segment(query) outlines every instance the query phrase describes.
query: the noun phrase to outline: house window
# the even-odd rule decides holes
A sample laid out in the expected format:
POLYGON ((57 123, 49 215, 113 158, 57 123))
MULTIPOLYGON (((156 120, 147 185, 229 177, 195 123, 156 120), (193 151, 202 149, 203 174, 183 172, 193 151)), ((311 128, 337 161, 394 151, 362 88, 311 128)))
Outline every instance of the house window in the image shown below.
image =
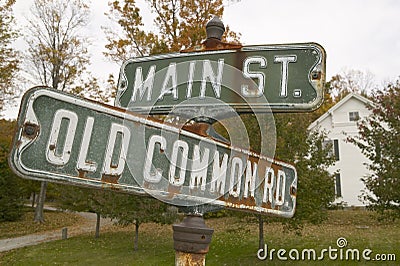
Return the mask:
POLYGON ((349 112, 349 121, 358 121, 360 119, 359 112, 357 111, 353 112, 349 112))
POLYGON ((337 173, 335 176, 335 193, 336 197, 342 197, 341 184, 341 177, 340 173, 337 173))
POLYGON ((339 153, 339 141, 340 140, 337 139, 333 140, 333 146, 334 154, 336 161, 339 161, 340 158, 339 153))
POLYGON ((334 156, 335 160, 338 161, 339 161, 340 157, 339 156, 339 140, 337 139, 333 140, 325 140, 322 145, 323 145, 323 148, 326 149, 328 145, 332 145, 328 148, 330 148, 330 152, 329 152, 328 156, 334 156))

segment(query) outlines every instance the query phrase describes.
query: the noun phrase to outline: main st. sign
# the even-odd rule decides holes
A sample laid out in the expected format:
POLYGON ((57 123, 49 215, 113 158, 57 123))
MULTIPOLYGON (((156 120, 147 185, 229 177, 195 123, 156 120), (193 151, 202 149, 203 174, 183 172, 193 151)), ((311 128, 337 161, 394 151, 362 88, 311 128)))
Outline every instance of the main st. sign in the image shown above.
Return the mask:
POLYGON ((121 68, 116 101, 116 105, 137 112, 155 114, 166 114, 178 106, 181 108, 207 106, 207 97, 219 99, 239 112, 281 112, 310 111, 319 107, 323 99, 323 89, 325 77, 325 51, 321 46, 315 43, 246 46, 235 49, 230 49, 183 53, 175 53, 135 58, 125 61, 121 68), (193 98, 197 99, 196 104, 189 100, 193 98))
POLYGON ((186 206, 206 203, 236 209, 287 217, 293 216, 295 208, 297 184, 297 176, 295 168, 288 164, 271 159, 208 137, 203 137, 189 131, 158 121, 148 119, 130 112, 41 87, 37 87, 29 91, 24 95, 18 120, 18 126, 10 159, 11 168, 22 177, 100 188, 110 188, 140 195, 149 194, 172 204, 186 206))

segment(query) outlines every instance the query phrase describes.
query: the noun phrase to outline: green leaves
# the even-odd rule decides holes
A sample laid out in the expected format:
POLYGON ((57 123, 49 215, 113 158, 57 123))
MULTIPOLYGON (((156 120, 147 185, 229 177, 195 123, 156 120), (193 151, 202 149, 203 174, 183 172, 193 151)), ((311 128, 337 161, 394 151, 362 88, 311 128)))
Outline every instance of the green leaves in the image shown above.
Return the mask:
POLYGON ((358 123, 359 136, 348 139, 355 144, 370 161, 366 167, 373 173, 363 179, 367 189, 362 195, 362 198, 368 203, 370 208, 379 212, 385 217, 393 218, 400 218, 400 117, 400 79, 395 82, 388 84, 386 88, 376 92, 373 96, 375 103, 371 108, 372 114, 358 123))
POLYGON ((14 130, 15 123, 9 122, 5 120, 0 120, 0 188, 0 221, 13 221, 19 219, 23 213, 22 210, 22 206, 23 202, 22 197, 22 190, 21 190, 18 178, 13 174, 8 166, 8 151, 11 144, 11 137, 14 130))
POLYGON ((19 64, 18 53, 11 45, 17 36, 16 30, 15 30, 13 22, 12 7, 16 0, 9 0, 7 1, 1 1, 0 4, 0 112, 3 111, 6 100, 12 99, 14 97, 13 93, 17 90, 14 83, 16 74, 19 68, 19 64))
POLYGON ((56 89, 67 90, 72 87, 80 76, 84 74, 86 67, 89 63, 89 58, 87 50, 87 38, 78 34, 88 24, 89 14, 89 7, 85 4, 78 0, 68 1, 63 1, 35 0, 34 5, 31 10, 31 18, 29 21, 28 34, 26 37, 26 41, 29 47, 28 52, 25 57, 26 62, 29 67, 29 73, 35 81, 56 89))
MULTIPOLYGON (((124 0, 122 1, 114 1, 109 3, 110 11, 106 14, 110 20, 119 25, 119 31, 111 27, 104 28, 108 42, 105 47, 107 50, 104 54, 113 61, 119 63, 133 57, 172 52, 177 52, 185 48, 193 47, 200 44, 206 37, 205 26, 208 21, 215 15, 222 17, 224 9, 222 0, 203 1, 203 0, 186 1, 178 0, 147 0, 151 10, 155 15, 154 23, 156 28, 151 31, 147 31, 143 30, 143 23, 140 10, 137 6, 135 0, 124 0)), ((239 42, 239 35, 232 31, 226 25, 225 41, 227 37, 231 41, 239 42)))
POLYGON ((286 228, 297 229, 302 228, 305 222, 310 222, 314 224, 320 223, 326 219, 327 215, 327 210, 334 198, 334 180, 327 170, 334 162, 334 158, 330 152, 331 150, 329 146, 324 146, 324 141, 326 137, 326 133, 316 131, 310 132, 306 129, 312 121, 315 115, 302 113, 300 114, 279 114, 275 115, 275 119, 277 130, 277 140, 276 157, 284 161, 294 164, 296 168, 298 177, 297 204, 295 215, 293 219, 285 220, 286 228))

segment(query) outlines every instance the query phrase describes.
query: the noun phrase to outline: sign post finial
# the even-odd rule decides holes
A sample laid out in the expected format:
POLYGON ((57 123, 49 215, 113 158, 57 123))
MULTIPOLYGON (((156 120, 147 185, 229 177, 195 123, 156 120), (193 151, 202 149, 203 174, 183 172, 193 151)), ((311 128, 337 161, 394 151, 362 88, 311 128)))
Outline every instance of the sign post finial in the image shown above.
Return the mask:
POLYGON ((207 39, 212 38, 213 38, 217 39, 221 41, 222 39, 222 35, 224 34, 225 30, 224 24, 223 23, 218 16, 215 16, 207 23, 206 28, 207 39))

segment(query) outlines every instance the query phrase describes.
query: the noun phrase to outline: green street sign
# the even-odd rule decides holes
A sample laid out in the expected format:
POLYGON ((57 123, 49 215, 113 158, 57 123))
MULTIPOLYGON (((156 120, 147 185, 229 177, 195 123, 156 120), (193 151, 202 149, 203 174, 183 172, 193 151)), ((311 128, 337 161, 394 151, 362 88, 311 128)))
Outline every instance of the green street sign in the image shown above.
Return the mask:
POLYGON ((293 217, 296 201, 297 177, 295 168, 287 163, 277 161, 208 137, 204 137, 175 126, 134 114, 125 110, 87 100, 43 87, 37 87, 28 91, 23 98, 16 132, 10 157, 10 167, 21 177, 45 181, 65 183, 103 189, 111 189, 141 195, 149 194, 170 204, 185 206, 208 204, 240 210, 286 217, 293 217))
POLYGON ((168 114, 171 110, 179 112, 183 115, 194 112, 202 107, 215 107, 215 104, 210 104, 208 100, 211 97, 219 100, 234 109, 239 113, 256 112, 287 112, 312 111, 319 107, 323 100, 323 89, 325 81, 325 51, 319 44, 313 43, 296 44, 245 46, 239 49, 167 54, 134 58, 127 60, 121 67, 116 100, 115 105, 137 112, 155 114, 168 114))

